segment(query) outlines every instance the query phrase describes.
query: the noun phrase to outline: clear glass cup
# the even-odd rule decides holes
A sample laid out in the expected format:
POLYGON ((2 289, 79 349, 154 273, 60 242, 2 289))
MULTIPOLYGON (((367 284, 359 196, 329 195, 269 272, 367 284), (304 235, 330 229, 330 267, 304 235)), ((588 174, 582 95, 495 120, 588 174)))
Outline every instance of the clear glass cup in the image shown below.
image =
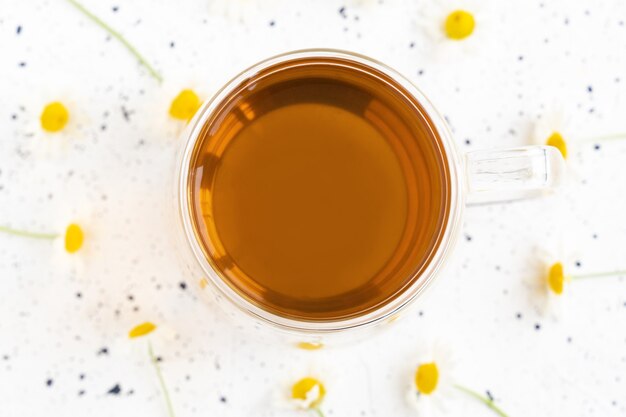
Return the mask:
POLYGON ((295 342, 326 343, 330 341, 353 340, 355 335, 363 335, 385 323, 393 321, 419 298, 441 272, 458 238, 466 205, 514 200, 540 196, 555 189, 562 182, 565 169, 562 155, 556 148, 548 146, 536 146, 478 151, 462 154, 458 150, 445 120, 421 91, 407 79, 391 68, 370 58, 350 52, 326 49, 310 49, 287 53, 267 59, 241 72, 205 103, 190 122, 183 134, 184 143, 177 162, 174 192, 175 201, 173 219, 182 261, 185 267, 197 282, 199 291, 215 301, 246 331, 273 338, 282 335, 295 342), (309 58, 350 61, 387 75, 399 84, 421 104, 430 118, 442 141, 449 170, 451 188, 450 207, 441 242, 432 260, 410 287, 392 301, 371 312, 357 317, 333 321, 311 321, 297 320, 272 314, 239 295, 224 281, 206 258, 192 222, 190 207, 189 184, 190 160, 203 126, 220 105, 240 85, 254 75, 278 64, 292 63, 298 66, 298 61, 309 58), (270 328, 279 332, 267 332, 270 328))

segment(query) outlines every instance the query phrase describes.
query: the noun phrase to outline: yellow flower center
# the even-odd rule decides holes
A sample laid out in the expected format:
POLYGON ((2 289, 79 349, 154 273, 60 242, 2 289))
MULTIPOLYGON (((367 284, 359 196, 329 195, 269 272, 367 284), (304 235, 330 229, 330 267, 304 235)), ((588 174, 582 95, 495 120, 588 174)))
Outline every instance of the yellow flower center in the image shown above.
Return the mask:
POLYGON ((135 338, 147 335, 156 329, 156 325, 150 322, 145 322, 136 326, 132 329, 130 330, 129 334, 129 338, 135 338))
POLYGON ((432 362, 430 363, 420 364, 417 369, 415 375, 415 384, 418 391, 422 394, 428 395, 432 394, 435 390, 437 386, 439 378, 439 372, 436 363, 432 362))
POLYGON ((298 348, 305 350, 317 350, 322 349, 324 345, 322 343, 316 342, 299 342, 297 345, 298 348))
POLYGON ((65 235, 65 249, 68 253, 72 254, 78 251, 82 247, 84 240, 84 233, 82 229, 79 225, 72 223, 67 227, 65 235))
POLYGON ((169 111, 169 114, 174 118, 182 120, 190 120, 196 112, 200 106, 201 102, 197 94, 193 90, 185 89, 180 92, 174 99, 171 104, 169 111))
POLYGON ((326 393, 326 390, 322 382, 315 378, 311 377, 305 377, 296 382, 292 387, 291 391, 291 395, 293 399, 302 400, 307 400, 307 395, 310 391, 316 387, 318 387, 318 393, 317 398, 313 399, 308 408, 315 408, 320 405, 326 393))
POLYGON ((563 137, 560 133, 555 131, 550 135, 546 141, 546 145, 555 147, 562 153, 563 158, 567 158, 567 146, 566 142, 563 137))
POLYGON ((40 117, 41 127, 48 132, 57 132, 63 129, 69 121, 69 113, 66 107, 61 102, 53 102, 46 105, 43 110, 40 117))
POLYGON ((562 295, 564 287, 564 283, 566 280, 562 263, 558 262, 551 266, 549 270, 547 283, 550 290, 557 295, 562 295))
POLYGON ((473 32, 475 28, 475 21, 474 17, 470 12, 463 10, 456 10, 449 14, 445 20, 444 29, 446 35, 449 39, 456 40, 461 40, 470 36, 473 32))

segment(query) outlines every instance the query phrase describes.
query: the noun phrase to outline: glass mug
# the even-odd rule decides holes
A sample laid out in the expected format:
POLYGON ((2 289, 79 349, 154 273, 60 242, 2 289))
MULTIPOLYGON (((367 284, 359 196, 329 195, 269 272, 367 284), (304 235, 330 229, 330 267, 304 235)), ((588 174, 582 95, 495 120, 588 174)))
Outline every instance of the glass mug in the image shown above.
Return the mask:
MULTIPOLYGON (((226 313, 248 332, 275 339, 281 335, 294 342, 307 342, 315 345, 344 340, 351 340, 394 320, 419 298, 441 272, 458 238, 466 204, 474 204, 513 200, 538 196, 556 189, 563 179, 564 161, 558 149, 548 146, 535 146, 470 152, 463 155, 459 153, 444 119, 416 86, 394 70, 370 58, 350 52, 324 49, 312 49, 286 53, 263 61, 242 72, 228 83, 200 108, 183 133, 184 141, 177 163, 174 192, 175 196, 175 228, 182 261, 201 292, 221 305, 226 313), (260 89, 260 80, 297 70, 306 72, 316 65, 336 66, 338 70, 370 77, 386 89, 400 95, 405 111, 421 113, 428 121, 445 167, 447 209, 442 213, 437 232, 438 243, 429 254, 428 261, 407 275, 404 287, 382 302, 362 312, 335 318, 303 317, 277 313, 248 295, 226 278, 224 267, 217 265, 210 252, 212 243, 207 244, 194 213, 198 210, 193 191, 201 179, 194 176, 194 159, 203 137, 214 134, 219 128, 207 128, 217 118, 226 123, 220 113, 226 104, 243 94, 260 89)), ((208 164, 218 164, 218 157, 208 164)))

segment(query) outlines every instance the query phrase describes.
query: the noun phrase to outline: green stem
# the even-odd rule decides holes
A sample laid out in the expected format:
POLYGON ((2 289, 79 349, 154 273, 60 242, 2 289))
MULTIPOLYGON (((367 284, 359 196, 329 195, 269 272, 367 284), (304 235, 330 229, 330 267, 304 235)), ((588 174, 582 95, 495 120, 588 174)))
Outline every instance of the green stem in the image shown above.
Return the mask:
POLYGON ((18 236, 33 238, 42 239, 54 239, 58 237, 58 234, 48 233, 40 233, 14 229, 4 226, 0 226, 0 232, 18 236))
POLYGON ((133 46, 118 32, 112 28, 106 23, 87 9, 81 4, 75 0, 66 0, 72 5, 95 23, 106 31, 124 45, 127 49, 130 52, 138 59, 139 63, 145 67, 149 71, 150 75, 156 79, 160 84, 163 80, 162 77, 147 61, 137 50, 134 46, 133 46))
POLYGON ((606 141, 617 140, 626 139, 626 131, 625 133, 621 133, 606 135, 596 137, 584 138, 580 141, 585 142, 593 142, 606 141))
POLYGON ((571 276, 572 279, 582 279, 591 278, 604 277, 611 276, 626 275, 626 270, 620 270, 616 271, 613 271, 597 273, 574 275, 571 276))
POLYGON ((319 407, 312 408, 312 410, 320 417, 325 417, 324 413, 323 413, 319 407))
POLYGON ((502 417, 509 417, 505 412, 495 405, 495 403, 490 399, 481 395, 474 391, 461 385, 455 384, 454 387, 463 392, 475 398, 482 402, 491 409, 497 414, 502 417))
POLYGON ((157 359, 154 354, 151 342, 148 342, 148 350, 151 361, 155 368, 161 387, 167 405, 168 413, 170 417, 175 417, 175 416, 171 400, 159 365, 157 359))

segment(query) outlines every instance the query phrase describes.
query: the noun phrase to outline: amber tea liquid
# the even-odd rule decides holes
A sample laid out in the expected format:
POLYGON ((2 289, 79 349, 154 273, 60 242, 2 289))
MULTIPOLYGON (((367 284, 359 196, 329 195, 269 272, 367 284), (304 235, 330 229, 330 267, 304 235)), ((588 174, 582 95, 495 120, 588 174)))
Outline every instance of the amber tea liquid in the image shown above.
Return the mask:
POLYGON ((271 313, 300 320, 323 321, 343 319, 363 315, 392 300, 416 280, 429 262, 440 242, 449 210, 450 182, 443 147, 431 121, 417 101, 392 79, 370 67, 349 60, 326 58, 307 58, 280 63, 264 70, 241 84, 221 103, 205 125, 193 151, 188 194, 195 231, 207 258, 224 281, 244 298, 271 313))

